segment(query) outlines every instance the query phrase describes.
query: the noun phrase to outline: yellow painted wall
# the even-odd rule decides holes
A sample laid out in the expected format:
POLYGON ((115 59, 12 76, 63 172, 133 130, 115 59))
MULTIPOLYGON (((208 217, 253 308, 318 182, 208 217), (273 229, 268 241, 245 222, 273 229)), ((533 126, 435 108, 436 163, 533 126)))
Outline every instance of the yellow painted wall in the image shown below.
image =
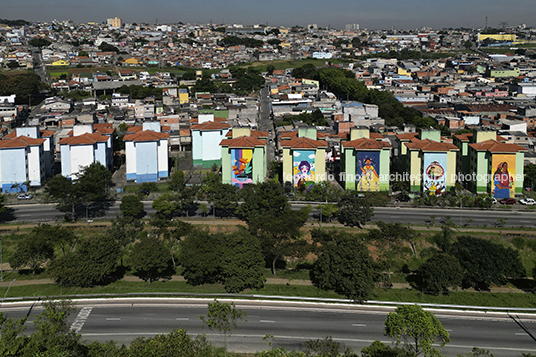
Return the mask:
POLYGON ((514 34, 478 34, 478 41, 483 41, 488 38, 491 39, 499 41, 515 41, 516 39, 516 35, 514 34))
POLYGON ((325 166, 326 154, 325 149, 321 148, 323 149, 318 149, 316 150, 315 161, 315 182, 319 182, 326 181, 327 179, 325 166))
POLYGON ((58 61, 53 62, 52 61, 51 66, 65 66, 69 65, 69 62, 62 60, 58 60, 58 61))
POLYGON ((402 75, 410 75, 410 72, 406 70, 399 67, 397 69, 397 74, 402 75))
POLYGON ((489 130, 476 130, 474 134, 475 135, 476 143, 478 143, 489 140, 495 140, 497 139, 497 135, 495 131, 489 130))
POLYGON ((352 128, 350 134, 350 140, 355 140, 361 138, 370 138, 370 130, 367 128, 352 128))
POLYGON ((251 130, 250 128, 242 127, 236 127, 238 128, 233 128, 232 133, 232 138, 237 138, 243 136, 251 137, 251 130))
POLYGON ((455 151, 449 151, 451 152, 447 152, 447 170, 446 185, 447 187, 451 187, 455 185, 456 179, 456 156, 457 152, 455 151))
POLYGON ((315 80, 306 79, 302 79, 302 84, 316 85, 318 89, 320 87, 319 85, 319 81, 315 80))
POLYGON ((292 164, 293 158, 291 154, 291 150, 288 148, 284 148, 283 151, 283 182, 290 181, 288 182, 293 182, 293 168, 292 164))
POLYGON ((422 169, 421 158, 419 155, 420 151, 416 150, 411 150, 408 154, 410 162, 410 176, 411 174, 410 181, 412 178, 412 182, 410 182, 410 186, 412 184, 415 186, 420 186, 421 184, 421 179, 422 169))
POLYGON ((186 93, 179 93, 179 98, 180 104, 185 104, 189 102, 189 95, 186 91, 186 93))

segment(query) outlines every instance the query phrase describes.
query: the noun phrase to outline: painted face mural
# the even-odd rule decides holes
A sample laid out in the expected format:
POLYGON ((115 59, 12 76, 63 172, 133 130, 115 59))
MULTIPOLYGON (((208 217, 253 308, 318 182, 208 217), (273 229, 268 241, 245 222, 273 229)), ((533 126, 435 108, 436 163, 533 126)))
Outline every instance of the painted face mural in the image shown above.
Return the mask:
POLYGON ((357 170, 356 174, 357 190, 360 191, 379 191, 379 160, 380 152, 358 151, 357 154, 357 170))
POLYGON ((253 151, 249 149, 232 149, 231 153, 232 167, 232 171, 231 180, 232 184, 240 187, 241 189, 245 184, 249 184, 253 182, 253 170, 252 163, 253 151))
POLYGON ((446 175, 447 157, 447 153, 425 153, 424 156, 423 188, 424 193, 432 196, 435 195, 440 195, 446 192, 446 175))
POLYGON ((303 186, 307 186, 308 182, 313 183, 315 179, 315 155, 316 155, 314 150, 297 150, 293 152, 293 183, 296 188, 299 188, 303 186))
POLYGON ((495 170, 492 177, 493 182, 492 189, 492 196, 498 199, 515 197, 515 183, 514 179, 515 171, 515 155, 493 155, 492 166, 495 170))

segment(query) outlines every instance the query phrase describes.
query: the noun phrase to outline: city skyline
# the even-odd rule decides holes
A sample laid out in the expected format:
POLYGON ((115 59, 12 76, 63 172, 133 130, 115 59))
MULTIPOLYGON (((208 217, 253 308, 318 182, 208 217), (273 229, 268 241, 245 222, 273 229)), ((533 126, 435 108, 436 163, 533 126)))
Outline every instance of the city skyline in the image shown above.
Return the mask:
POLYGON ((267 24, 271 26, 288 26, 314 24, 324 28, 344 29, 345 24, 359 24, 361 29, 405 29, 426 27, 435 29, 463 27, 472 28, 484 28, 487 19, 487 27, 499 28, 503 22, 513 27, 523 24, 536 27, 536 21, 532 15, 536 12, 536 2, 529 0, 502 1, 496 0, 454 0, 447 3, 412 0, 399 1, 391 0, 378 0, 374 2, 340 0, 328 2, 316 0, 297 0, 293 2, 277 0, 268 3, 237 0, 226 2, 211 0, 194 3, 175 2, 168 0, 158 0, 150 2, 137 0, 121 0, 109 1, 97 0, 90 2, 58 0, 45 1, 27 0, 20 0, 16 2, 3 2, 0 6, 0 18, 13 20, 20 19, 35 22, 42 21, 47 22, 55 20, 61 21, 70 20, 77 23, 94 22, 101 23, 114 16, 121 18, 126 23, 164 23, 221 24, 267 24))

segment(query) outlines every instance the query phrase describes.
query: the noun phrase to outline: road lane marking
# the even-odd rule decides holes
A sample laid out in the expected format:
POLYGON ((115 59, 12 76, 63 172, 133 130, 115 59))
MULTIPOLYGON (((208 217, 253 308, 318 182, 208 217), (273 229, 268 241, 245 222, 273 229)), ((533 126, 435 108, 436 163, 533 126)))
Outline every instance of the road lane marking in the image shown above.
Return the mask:
POLYGON ((190 319, 188 318, 176 318, 176 320, 181 321, 187 321, 190 319))
POLYGON ((366 327, 366 325, 364 324, 352 324, 352 326, 359 327, 366 327))
POLYGON ((71 326, 71 330, 76 333, 79 333, 85 323, 85 322, 89 316, 93 308, 93 306, 89 306, 91 307, 85 307, 81 309, 75 320, 71 326))
POLYGON ((521 333, 515 333, 515 335, 519 335, 524 336, 529 335, 525 332, 521 333))
POLYGON ((120 318, 106 318, 106 321, 119 321, 122 319, 120 318))
POLYGON ((275 323, 275 321, 271 320, 260 320, 261 323, 275 323))

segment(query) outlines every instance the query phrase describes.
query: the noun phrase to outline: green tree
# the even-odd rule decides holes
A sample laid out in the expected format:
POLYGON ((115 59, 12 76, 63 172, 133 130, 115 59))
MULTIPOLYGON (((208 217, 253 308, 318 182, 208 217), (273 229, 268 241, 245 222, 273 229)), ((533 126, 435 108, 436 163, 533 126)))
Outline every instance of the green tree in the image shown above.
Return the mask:
POLYGON ((170 256, 170 250, 160 238, 146 236, 148 237, 143 237, 133 245, 130 255, 130 264, 138 276, 150 284, 150 283, 159 279, 168 277, 172 274, 170 270, 171 261, 170 256))
POLYGON ((68 317, 74 310, 71 302, 67 300, 60 300, 58 301, 48 301, 43 304, 44 310, 36 319, 34 323, 36 330, 28 341, 23 356, 85 356, 87 352, 87 348, 80 340, 81 336, 71 329, 71 325, 68 320, 68 317))
POLYGON ((524 187, 530 188, 531 190, 536 189, 536 164, 535 164, 529 163, 531 164, 525 165, 524 170, 525 177, 524 178, 524 187))
POLYGON ((113 237, 107 234, 95 234, 81 241, 77 246, 75 251, 66 254, 50 263, 48 270, 49 274, 59 282, 65 284, 86 287, 107 283, 113 280, 117 265, 121 252, 121 248, 118 242, 113 239, 113 237))
POLYGON ((377 268, 366 247, 358 236, 334 231, 328 231, 315 229, 311 233, 313 241, 319 246, 317 254, 321 254, 315 262, 311 271, 311 280, 313 284, 321 289, 330 290, 330 289, 342 294, 356 302, 362 303, 370 297, 378 277, 378 273, 377 268))
POLYGON ((350 191, 343 194, 338 204, 338 211, 339 209, 338 219, 340 223, 352 227, 362 228, 373 216, 373 209, 364 198, 359 197, 357 193, 350 191))
POLYGON ((168 334, 160 334, 150 338, 145 338, 141 337, 134 339, 130 345, 127 352, 123 355, 126 357, 151 356, 152 357, 206 357, 215 355, 214 349, 204 336, 198 336, 194 339, 188 335, 185 329, 173 330, 168 334))
POLYGON ((244 201, 237 210, 239 217, 247 222, 249 231, 254 235, 258 237, 262 248, 264 258, 271 263, 272 273, 276 275, 276 262, 283 257, 293 256, 298 257, 306 253, 307 243, 301 236, 300 230, 309 216, 310 206, 304 207, 297 211, 292 210, 281 185, 273 181, 268 181, 255 185, 249 185, 240 191, 244 201))
POLYGON ((48 262, 54 258, 54 245, 52 240, 49 237, 37 235, 35 229, 33 232, 27 235, 21 240, 17 244, 10 261, 10 266, 14 269, 19 269, 23 267, 28 267, 32 272, 34 274, 48 262))
POLYGON ((397 346, 402 340, 406 348, 418 356, 422 353, 426 356, 440 356, 440 352, 432 346, 437 341, 443 348, 450 340, 450 336, 441 323, 432 313, 424 310, 418 305, 399 306, 394 312, 389 314, 385 323, 385 328, 384 333, 388 336, 396 339, 397 346))
POLYGON ((229 234, 224 236, 224 248, 221 265, 222 265, 222 271, 223 281, 225 288, 228 293, 238 293, 246 289, 254 289, 258 290, 264 287, 265 278, 264 269, 264 263, 259 242, 257 237, 253 236, 246 230, 242 228, 235 233, 229 234))
POLYGON ((463 275, 463 271, 461 266, 457 259, 451 255, 442 253, 440 253, 433 256, 424 263, 423 263, 419 269, 422 281, 422 287, 428 292, 435 293, 435 294, 448 291, 448 287, 460 285, 463 275))
POLYGON ((223 247, 223 243, 222 234, 210 234, 209 232, 200 230, 194 230, 180 243, 180 252, 179 259, 180 263, 183 268, 183 276, 190 284, 197 285, 215 283, 221 281, 222 273, 222 265, 221 263, 223 247))
POLYGON ((16 320, 8 319, 5 317, 3 312, 0 312, 0 355, 5 356, 22 356, 25 348, 28 342, 29 337, 23 334, 26 328, 25 323, 27 318, 16 320))
POLYGON ((401 349, 397 347, 390 347, 380 341, 376 340, 370 346, 366 347, 361 350, 361 356, 364 357, 414 357, 415 355, 409 351, 401 349))
POLYGON ((458 259, 464 271, 463 284, 474 287, 478 289, 488 289, 491 284, 502 285, 506 283, 510 277, 513 279, 525 276, 526 272, 521 262, 519 252, 509 247, 507 248, 500 244, 491 242, 485 239, 477 238, 466 236, 461 236, 453 245, 450 253, 458 259))
POLYGON ((201 319, 206 326, 212 330, 218 330, 220 334, 222 334, 224 338, 224 348, 227 349, 227 340, 228 336, 231 336, 233 330, 237 328, 237 322, 246 318, 246 312, 236 308, 234 302, 228 303, 222 303, 215 299, 213 303, 208 303, 208 311, 206 316, 200 316, 201 319))
POLYGON ((275 66, 271 64, 267 65, 266 69, 267 73, 269 76, 273 75, 274 69, 275 71, 275 66))
POLYGON ((377 223, 378 229, 371 229, 368 234, 368 239, 374 242, 379 248, 379 255, 387 271, 387 277, 386 281, 390 284, 391 275, 391 271, 397 256, 399 256, 404 250, 404 243, 408 243, 410 245, 412 253, 416 256, 416 251, 415 244, 418 233, 413 229, 398 223, 386 223, 381 221, 377 223))
POLYGON ((130 217, 137 218, 141 217, 144 212, 144 207, 143 203, 138 195, 127 195, 122 197, 120 207, 120 209, 124 217, 130 217))
POLYGON ((98 162, 95 162, 82 169, 77 178, 75 185, 78 191, 80 191, 82 195, 88 197, 90 201, 103 201, 109 198, 108 188, 112 185, 112 174, 105 166, 98 162))
POLYGON ((112 227, 107 230, 105 234, 107 235, 118 244, 121 252, 120 259, 120 264, 123 268, 123 256, 126 249, 129 244, 137 240, 144 229, 144 223, 140 220, 131 216, 124 216, 122 217, 118 217, 112 220, 112 227))
POLYGON ((185 181, 184 172, 181 170, 176 170, 172 175, 169 184, 169 188, 173 191, 182 191, 185 187, 185 181))
POLYGON ((34 74, 26 73, 6 76, 0 73, 0 96, 15 94, 16 96, 15 104, 29 104, 30 99, 42 89, 46 89, 48 86, 40 81, 40 77, 34 74))
POLYGON ((165 193, 153 201, 152 206, 156 211, 157 215, 164 217, 170 218, 176 213, 177 207, 175 199, 176 199, 176 195, 171 193, 165 193))
POLYGON ((75 208, 76 204, 80 202, 79 193, 71 180, 61 175, 57 175, 52 177, 45 182, 44 188, 44 192, 46 196, 46 200, 51 200, 57 202, 60 209, 68 207, 71 209, 71 213, 73 220, 75 217, 75 208))
POLYGON ((31 46, 38 47, 40 48, 49 46, 52 43, 48 40, 43 38, 36 38, 29 40, 28 43, 31 46))

